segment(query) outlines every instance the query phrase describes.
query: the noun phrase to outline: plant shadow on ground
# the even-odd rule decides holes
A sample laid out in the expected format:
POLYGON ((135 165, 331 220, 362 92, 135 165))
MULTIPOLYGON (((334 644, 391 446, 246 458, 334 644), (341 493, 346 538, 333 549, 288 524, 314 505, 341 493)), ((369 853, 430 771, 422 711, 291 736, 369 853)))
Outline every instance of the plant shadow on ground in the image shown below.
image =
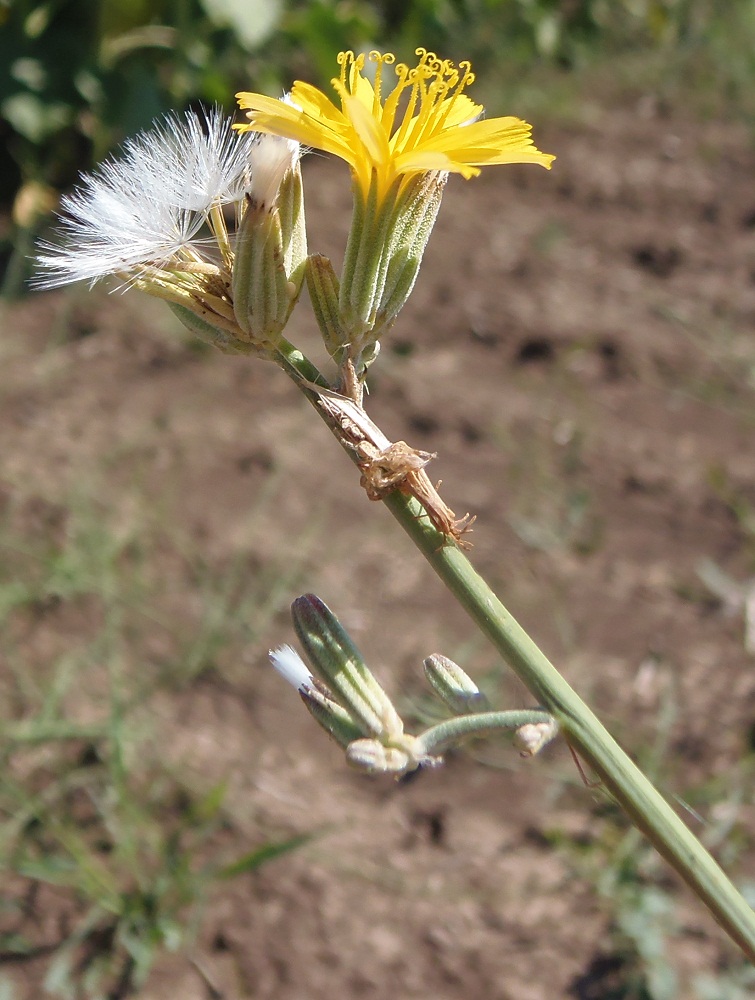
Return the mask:
MULTIPOLYGON (((316 590, 346 624, 391 692, 417 703, 419 663, 429 652, 443 651, 483 678, 501 708, 529 704, 528 696, 483 646, 378 505, 370 505, 320 424, 273 366, 217 356, 188 341, 153 302, 75 290, 30 298, 4 311, 2 418, 2 860, 4 879, 0 988, 9 997, 90 996, 310 998, 326 997, 649 998, 745 997, 748 972, 710 920, 595 789, 586 788, 563 746, 525 763, 509 747, 479 747, 406 785, 354 776, 266 665, 267 647, 293 638, 285 606, 301 590, 316 590), (325 835, 252 872, 266 853, 326 827, 325 835)), ((692 122, 645 103, 538 133, 538 145, 560 155, 552 175, 518 168, 450 186, 418 285, 376 365, 368 407, 388 435, 434 452, 449 504, 476 513, 473 559, 517 615, 750 892, 755 687, 741 604, 725 601, 698 570, 705 559, 742 588, 753 574, 753 343, 752 147, 743 128, 692 122)), ((338 167, 314 156, 305 164, 312 248, 338 257, 349 209, 349 187, 338 167)), ((290 332, 295 343, 312 336, 302 307, 290 332)))

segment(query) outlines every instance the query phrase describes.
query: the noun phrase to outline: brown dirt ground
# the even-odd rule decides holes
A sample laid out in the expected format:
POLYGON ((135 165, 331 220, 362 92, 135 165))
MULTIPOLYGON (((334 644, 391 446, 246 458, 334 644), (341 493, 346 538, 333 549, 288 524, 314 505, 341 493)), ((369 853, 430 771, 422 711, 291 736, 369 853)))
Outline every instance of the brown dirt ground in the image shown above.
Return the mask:
MULTIPOLYGON (((595 885, 618 847, 617 819, 581 781, 563 745, 527 762, 511 750, 452 756, 445 767, 403 785, 354 775, 265 663, 267 646, 293 639, 285 607, 298 592, 313 590, 331 604, 396 697, 421 694, 420 660, 435 650, 458 657, 473 674, 491 678, 503 706, 529 703, 386 513, 363 496, 353 468, 285 378, 271 366, 196 350, 158 303, 78 289, 35 296, 6 310, 3 326, 0 473, 6 500, 28 530, 62 516, 73 493, 91 490, 108 523, 125 533, 150 518, 191 540, 213 569, 242 565, 244 584, 261 602, 281 568, 292 580, 274 596, 275 614, 245 646, 222 650, 213 669, 153 700, 150 711, 160 752, 197 788, 228 780, 226 845, 232 856, 270 835, 328 829, 306 847, 212 892, 192 954, 163 957, 140 996, 192 1000, 212 995, 189 958, 203 967, 221 997, 290 1000, 330 997, 532 1000, 608 997, 617 964, 611 900, 601 899, 595 885)), ((701 818, 689 818, 740 879, 755 879, 751 753, 755 720, 755 672, 744 642, 744 619, 710 594, 697 573, 705 558, 742 583, 753 571, 755 320, 755 158, 748 133, 735 123, 694 123, 645 101, 620 113, 588 108, 575 123, 538 130, 538 145, 559 155, 552 174, 532 167, 491 170, 474 182, 451 182, 417 287, 375 366, 368 409, 390 437, 440 454, 432 469, 453 509, 477 514, 472 559, 523 623, 633 754, 645 760, 660 740, 658 779, 665 792, 693 803, 701 818)), ((737 963, 736 953, 701 906, 660 865, 644 854, 637 879, 662 886, 676 901, 664 960, 683 978, 680 996, 693 997, 691 978, 737 963)), ((305 164, 311 247, 338 257, 348 216, 350 194, 342 166, 311 156, 305 164)), ((155 543, 148 572, 168 581, 160 608, 190 630, 206 598, 168 543, 155 543)), ((51 609, 15 635, 32 661, 43 661, 93 624, 82 601, 51 609)), ((22 998, 39 997, 44 962, 4 967, 22 998)), ((308 307, 303 303, 292 320, 290 339, 312 345, 308 307)), ((146 642, 147 668, 169 655, 172 640, 157 632, 146 642)), ((78 718, 92 712, 80 696, 70 707, 78 718)))

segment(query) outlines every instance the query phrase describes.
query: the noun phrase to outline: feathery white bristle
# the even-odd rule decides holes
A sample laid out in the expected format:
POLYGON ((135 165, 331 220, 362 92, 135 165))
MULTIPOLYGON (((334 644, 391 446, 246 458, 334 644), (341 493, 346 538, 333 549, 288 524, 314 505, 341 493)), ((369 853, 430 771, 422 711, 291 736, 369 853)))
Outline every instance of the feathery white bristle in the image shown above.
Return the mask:
POLYGON ((312 674, 296 650, 287 644, 269 651, 270 661, 278 673, 290 684, 298 690, 310 686, 313 680, 312 674))
POLYGON ((141 268, 166 266, 189 244, 200 250, 197 240, 211 206, 238 202, 249 189, 252 152, 258 137, 252 133, 238 136, 233 132, 231 120, 215 108, 202 116, 190 111, 182 118, 171 114, 146 131, 126 141, 120 158, 106 161, 92 173, 83 177, 81 187, 62 199, 61 243, 40 242, 37 261, 41 271, 34 284, 43 289, 83 279, 93 282, 109 274, 136 272, 141 268))
POLYGON ((169 115, 149 131, 125 143, 125 151, 135 158, 147 158, 151 163, 150 177, 145 179, 146 183, 157 183, 162 194, 180 207, 196 212, 205 212, 214 204, 228 204, 240 200, 248 189, 252 151, 257 137, 253 134, 238 134, 232 128, 232 121, 216 107, 200 115, 192 111, 187 112, 184 121, 174 114, 169 115))
POLYGON ((251 183, 249 189, 250 197, 259 208, 272 209, 282 181, 287 171, 297 163, 300 155, 300 144, 293 140, 267 134, 258 134, 253 154, 251 183))

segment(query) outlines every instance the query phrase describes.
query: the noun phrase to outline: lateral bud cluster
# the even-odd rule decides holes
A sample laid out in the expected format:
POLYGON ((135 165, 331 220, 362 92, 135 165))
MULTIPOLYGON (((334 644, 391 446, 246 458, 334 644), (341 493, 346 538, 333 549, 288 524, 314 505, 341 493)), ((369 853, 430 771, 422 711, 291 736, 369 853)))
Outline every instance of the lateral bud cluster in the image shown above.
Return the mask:
POLYGON ((419 749, 416 738, 404 732, 404 724, 389 697, 365 663, 361 653, 333 613, 316 595, 306 594, 292 602, 292 613, 295 630, 312 668, 312 674, 289 646, 271 652, 271 659, 278 672, 297 688, 308 711, 335 741, 346 750, 346 759, 354 767, 376 773, 401 773, 431 762, 419 749))
POLYGON ((473 737, 512 732, 525 757, 534 755, 556 735, 558 727, 554 719, 541 708, 502 712, 490 711, 484 695, 460 666, 445 656, 436 653, 424 660, 425 673, 433 689, 455 715, 415 736, 407 733, 397 709, 368 667, 352 639, 329 608, 313 593, 297 598, 292 605, 294 627, 310 666, 289 646, 278 647, 269 654, 274 667, 298 691, 311 716, 343 748, 348 764, 369 773, 399 776, 420 768, 435 767, 443 762, 440 753, 473 737))
POLYGON ((285 326, 302 289, 307 251, 298 142, 271 135, 235 135, 231 121, 216 109, 202 114, 170 115, 125 143, 121 157, 104 162, 94 173, 84 176, 80 188, 62 199, 62 227, 57 242, 39 244, 37 287, 48 288, 83 279, 93 282, 112 274, 126 285, 165 300, 183 325, 199 338, 228 353, 274 358, 285 326))

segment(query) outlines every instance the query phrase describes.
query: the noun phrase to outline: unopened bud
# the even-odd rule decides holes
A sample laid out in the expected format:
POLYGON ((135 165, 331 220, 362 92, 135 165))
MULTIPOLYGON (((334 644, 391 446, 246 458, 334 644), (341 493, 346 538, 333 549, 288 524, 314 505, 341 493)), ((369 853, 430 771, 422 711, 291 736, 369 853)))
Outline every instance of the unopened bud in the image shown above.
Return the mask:
POLYGON ((436 767, 442 763, 442 758, 425 753, 416 737, 405 735, 394 745, 387 745, 376 739, 358 739, 348 745, 346 752, 346 761, 355 768, 375 774, 392 773, 398 775, 415 770, 419 767, 436 767))
POLYGON ((331 690, 342 705, 365 732, 390 741, 399 738, 403 733, 403 723, 387 695, 365 664, 361 654, 330 609, 316 595, 308 594, 296 599, 291 606, 295 629, 313 669, 331 690))
POLYGON ((313 717, 320 725, 341 747, 346 748, 356 740, 360 740, 364 735, 364 730, 355 722, 347 711, 331 697, 329 692, 316 679, 313 683, 300 689, 300 695, 307 709, 313 717))
POLYGON ((525 724, 517 729, 515 735, 515 741, 519 748, 523 757, 530 757, 536 755, 550 742, 556 737, 559 731, 559 725, 555 718, 550 717, 542 721, 525 724))
POLYGON ((476 712, 484 712, 489 708, 486 697, 462 668, 451 659, 440 654, 433 654, 424 660, 423 665, 426 677, 435 692, 456 715, 476 712))
POLYGON ((236 236, 232 281, 233 310, 244 337, 257 347, 273 351, 300 295, 306 262, 306 238, 298 143, 263 135, 256 147, 250 192, 236 236))
POLYGON ((209 310, 203 310, 200 302, 196 303, 197 313, 188 307, 172 302, 168 302, 169 307, 186 329, 201 340, 217 348, 225 354, 252 354, 265 352, 258 352, 254 345, 241 340, 223 327, 215 325, 203 316, 209 315, 209 310))
POLYGON ((421 264, 422 258, 439 210, 446 179, 443 173, 429 172, 416 175, 408 185, 403 196, 395 208, 391 222, 390 242, 387 249, 388 265, 376 316, 375 333, 391 326, 411 293, 421 264))
POLYGON ((347 747, 346 754, 347 763, 360 770, 378 774, 392 773, 399 774, 407 770, 410 760, 408 754, 404 751, 394 747, 387 747, 375 739, 357 739, 347 747))
POLYGON ((339 367, 343 362, 349 338, 341 319, 339 307, 339 282, 329 258, 319 254, 313 254, 308 257, 306 268, 306 277, 310 301, 328 353, 339 367))

